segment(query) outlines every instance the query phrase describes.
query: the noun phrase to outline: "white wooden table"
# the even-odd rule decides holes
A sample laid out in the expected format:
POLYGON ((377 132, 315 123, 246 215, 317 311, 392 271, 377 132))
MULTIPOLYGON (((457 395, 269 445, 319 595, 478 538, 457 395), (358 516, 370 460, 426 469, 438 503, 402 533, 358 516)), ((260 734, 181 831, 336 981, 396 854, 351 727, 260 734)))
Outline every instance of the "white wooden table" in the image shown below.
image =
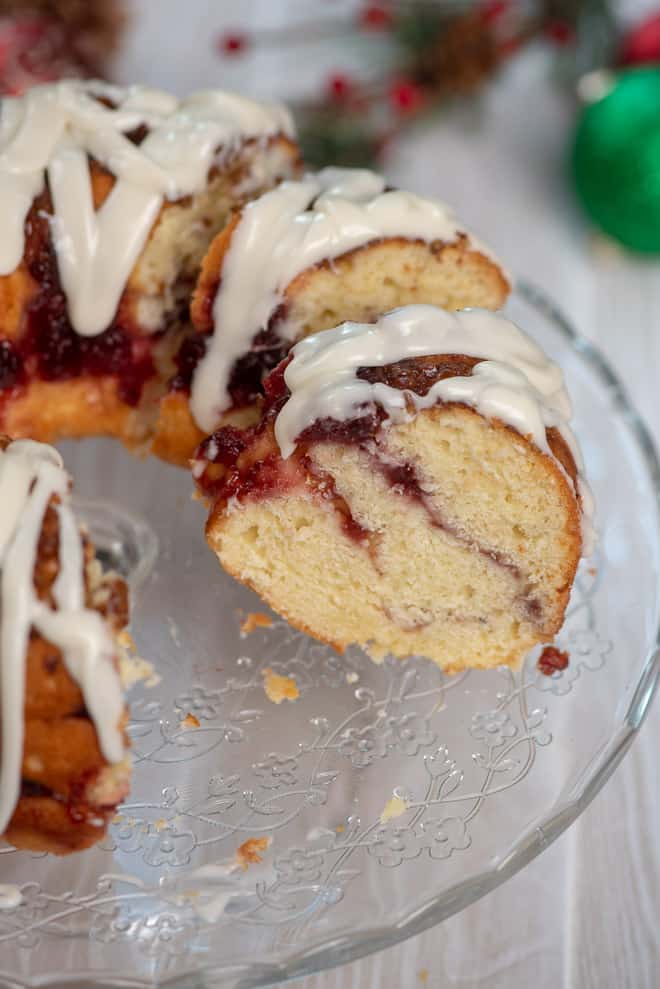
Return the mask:
MULTIPOLYGON (((657 755, 660 750, 660 707, 657 703, 634 747, 614 776, 579 821, 543 855, 499 889, 435 929, 381 954, 299 983, 307 989, 446 989, 658 989, 660 982, 660 792, 657 755)), ((442 118, 432 130, 405 138, 387 163, 388 177, 396 184, 445 198, 470 227, 489 241, 513 271, 539 284, 559 303, 580 330, 595 341, 618 370, 660 445, 660 262, 633 260, 598 244, 585 225, 571 197, 564 161, 575 108, 548 82, 548 67, 542 50, 525 53, 487 93, 473 120, 442 118)), ((118 67, 124 81, 142 80, 184 91, 202 85, 225 85, 261 95, 304 88, 319 72, 318 64, 297 66, 297 77, 286 76, 286 55, 270 54, 230 66, 227 73, 213 56, 208 41, 220 27, 236 25, 236 5, 228 0, 211 4, 196 0, 136 0, 133 32, 118 67)), ((291 12, 305 17, 316 5, 298 0, 246 0, 238 16, 243 25, 266 19, 273 24, 291 12)), ((336 53, 324 53, 327 67, 344 64, 336 53)), ((350 5, 350 0, 334 0, 333 10, 350 5)))

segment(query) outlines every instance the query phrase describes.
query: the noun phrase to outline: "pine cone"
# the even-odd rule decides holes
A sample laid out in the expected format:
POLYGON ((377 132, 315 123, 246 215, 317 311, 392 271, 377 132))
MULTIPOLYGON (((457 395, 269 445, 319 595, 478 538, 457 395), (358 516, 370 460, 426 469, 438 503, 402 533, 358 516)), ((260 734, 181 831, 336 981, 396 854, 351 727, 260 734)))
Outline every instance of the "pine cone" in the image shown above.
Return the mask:
POLYGON ((422 85, 443 92, 463 93, 472 91, 486 78, 494 73, 499 63, 498 53, 492 31, 478 10, 461 16, 450 21, 435 40, 420 51, 418 61, 413 71, 416 78, 422 85))
POLYGON ((64 39, 71 63, 80 65, 87 74, 101 74, 109 56, 116 50, 126 22, 126 13, 122 0, 0 0, 0 17, 22 20, 29 16, 31 21, 46 25, 57 40, 64 39))

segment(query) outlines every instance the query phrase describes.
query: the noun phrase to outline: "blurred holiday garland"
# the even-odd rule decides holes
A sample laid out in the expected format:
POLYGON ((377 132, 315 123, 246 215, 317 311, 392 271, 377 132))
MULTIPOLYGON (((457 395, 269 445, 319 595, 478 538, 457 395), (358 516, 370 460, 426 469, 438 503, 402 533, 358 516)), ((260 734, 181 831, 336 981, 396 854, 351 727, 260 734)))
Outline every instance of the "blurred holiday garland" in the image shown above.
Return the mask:
POLYGON ((369 165, 382 158, 389 142, 412 121, 435 113, 453 98, 472 96, 504 63, 532 41, 544 40, 556 48, 559 74, 588 104, 579 115, 571 161, 575 189, 584 209, 600 228, 625 246, 644 253, 660 253, 660 12, 647 18, 622 38, 608 0, 393 0, 379 0, 375 3, 364 2, 350 21, 333 19, 250 35, 237 31, 221 35, 217 44, 224 57, 235 57, 265 45, 291 45, 358 34, 368 41, 373 34, 388 35, 390 57, 386 68, 368 82, 337 71, 324 81, 320 96, 295 107, 305 161, 312 165, 342 164, 369 165))
MULTIPOLYGON (((247 57, 253 48, 304 44, 321 40, 343 41, 357 35, 365 45, 380 43, 386 65, 366 81, 338 69, 322 82, 317 96, 294 107, 306 161, 311 165, 343 164, 366 165, 381 159, 390 141, 411 122, 435 114, 452 99, 472 97, 511 58, 531 41, 544 41, 555 50, 559 75, 585 97, 588 104, 579 115, 571 161, 575 187, 584 208, 599 227, 628 247, 647 253, 660 253, 660 9, 622 36, 607 0, 363 0, 352 17, 326 19, 250 35, 238 29, 221 35, 214 43, 223 58, 247 57)), ((17 94, 35 84, 70 76, 110 76, 111 58, 121 41, 129 0, 0 0, 0 94, 17 94)))
POLYGON ((340 70, 323 80, 319 96, 294 107, 305 158, 311 164, 371 164, 381 157, 389 142, 411 121, 435 113, 452 98, 471 96, 513 55, 536 38, 554 45, 569 80, 595 66, 609 63, 617 45, 617 30, 606 0, 404 0, 380 0, 376 3, 363 3, 354 16, 346 19, 333 18, 250 34, 237 30, 222 34, 217 42, 220 53, 227 58, 246 56, 255 48, 298 45, 333 39, 338 42, 358 33, 367 45, 387 36, 387 66, 367 82, 340 70))

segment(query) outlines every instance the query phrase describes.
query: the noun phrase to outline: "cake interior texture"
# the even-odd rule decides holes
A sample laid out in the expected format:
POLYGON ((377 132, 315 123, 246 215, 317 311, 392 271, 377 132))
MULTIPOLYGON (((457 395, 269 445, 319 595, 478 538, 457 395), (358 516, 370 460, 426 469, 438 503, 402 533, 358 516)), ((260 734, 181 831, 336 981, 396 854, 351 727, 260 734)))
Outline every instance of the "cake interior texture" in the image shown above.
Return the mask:
POLYGON ((473 305, 494 310, 501 308, 508 294, 508 283, 500 268, 484 255, 470 247, 465 236, 454 243, 435 242, 429 243, 401 238, 388 238, 302 273, 291 283, 286 292, 287 318, 300 329, 299 338, 333 327, 346 320, 368 322, 385 312, 410 303, 431 303, 448 310, 457 310, 473 305))
MULTIPOLYGON (((488 342, 491 331, 505 334, 514 350, 527 345, 527 358, 540 359, 544 355, 507 320, 485 312, 453 316, 434 307, 410 306, 384 316, 377 326, 350 324, 306 340, 266 380, 266 405, 259 424, 247 429, 221 428, 201 446, 194 470, 201 493, 211 504, 206 537, 226 570, 254 589, 291 623, 342 650, 352 642, 364 646, 373 657, 425 655, 447 670, 518 663, 534 644, 551 640, 561 625, 583 544, 580 474, 571 449, 571 436, 563 426, 545 428, 537 442, 508 423, 463 402, 436 399, 439 387, 481 388, 482 372, 513 373, 479 358, 453 353, 412 357, 378 367, 360 366, 351 380, 340 370, 352 347, 358 365, 374 338, 376 348, 425 347, 432 352, 443 326, 474 350, 474 329, 488 342), (342 395, 357 387, 356 405, 342 411, 342 395), (298 410, 278 432, 289 402, 298 410), (363 404, 368 395, 380 396, 387 409, 376 400, 363 404), (286 429, 297 438, 289 450, 286 429)), ((566 409, 559 370, 547 361, 547 381, 536 380, 551 401, 566 409)))
POLYGON ((495 426, 468 408, 438 407, 422 412, 409 423, 388 429, 386 438, 369 448, 330 441, 307 444, 303 459, 280 465, 281 474, 266 498, 247 498, 210 517, 208 539, 224 567, 255 590, 293 624, 342 649, 352 642, 364 645, 373 657, 425 655, 452 672, 470 666, 515 665, 536 642, 550 641, 561 625, 580 550, 579 516, 564 478, 542 454, 505 425, 495 426))

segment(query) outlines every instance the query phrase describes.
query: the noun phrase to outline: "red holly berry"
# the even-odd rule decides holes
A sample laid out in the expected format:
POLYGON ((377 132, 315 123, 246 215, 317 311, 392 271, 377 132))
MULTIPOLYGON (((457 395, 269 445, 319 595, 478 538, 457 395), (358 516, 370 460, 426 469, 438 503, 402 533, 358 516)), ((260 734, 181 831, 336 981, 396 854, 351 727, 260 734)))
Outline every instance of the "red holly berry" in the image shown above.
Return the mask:
POLYGON ((244 34, 232 32, 220 36, 217 41, 217 48, 222 54, 229 55, 235 55, 243 53, 248 46, 249 42, 248 37, 244 34))
POLYGON ((544 28, 544 34, 551 40, 559 45, 565 45, 571 42, 575 39, 575 32, 573 26, 564 21, 549 21, 544 28))
POLYGON ((410 79, 400 79, 393 84, 390 89, 389 96, 391 104, 399 113, 408 114, 415 112, 420 108, 424 101, 424 91, 420 86, 410 79))
POLYGON ((333 101, 339 103, 345 102, 353 92, 354 85, 352 80, 346 74, 336 73, 329 77, 326 84, 326 91, 329 98, 333 101))
POLYGON ((643 21, 624 38, 619 59, 620 63, 626 65, 635 65, 653 63, 660 63, 660 13, 656 13, 643 21))
POLYGON ((491 23, 497 20, 508 10, 509 6, 508 0, 488 0, 481 6, 481 17, 485 23, 491 23))
POLYGON ((393 23, 393 17, 390 11, 377 4, 370 4, 363 9, 359 15, 359 23, 364 28, 372 30, 386 30, 392 27, 393 23))
POLYGON ((522 35, 514 36, 516 35, 501 39, 497 43, 497 50, 501 58, 509 57, 514 54, 521 48, 525 41, 525 39, 522 35))

